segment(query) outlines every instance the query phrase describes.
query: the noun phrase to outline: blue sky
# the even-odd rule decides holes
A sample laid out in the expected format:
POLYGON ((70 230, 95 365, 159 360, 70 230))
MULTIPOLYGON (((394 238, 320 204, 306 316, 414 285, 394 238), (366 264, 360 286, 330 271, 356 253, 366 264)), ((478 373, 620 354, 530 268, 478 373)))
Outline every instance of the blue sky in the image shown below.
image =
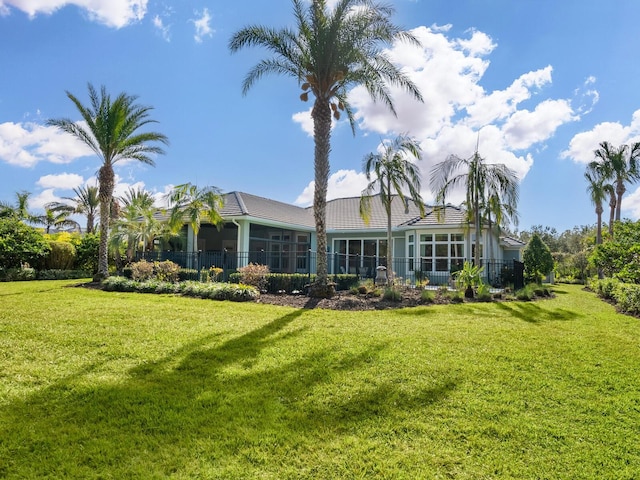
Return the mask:
MULTIPOLYGON (((153 106, 154 129, 167 135, 171 143, 154 167, 126 163, 117 169, 119 195, 131 187, 142 187, 161 196, 173 186, 185 182, 216 186, 225 191, 237 190, 304 206, 311 204, 313 181, 313 141, 310 133, 309 103, 300 102, 297 82, 286 77, 265 77, 243 98, 240 85, 247 71, 268 53, 256 48, 230 55, 227 41, 236 30, 251 24, 281 27, 292 24, 292 6, 289 0, 180 1, 128 0, 0 0, 0 201, 13 203, 16 191, 32 191, 30 207, 36 211, 51 201, 73 195, 72 188, 94 183, 99 163, 85 148, 44 124, 48 118, 80 118, 65 93, 66 89, 87 103, 87 82, 106 87, 114 95, 122 91, 139 96, 139 103, 153 106)), ((359 123, 355 138, 344 120, 333 126, 329 197, 358 196, 366 184, 362 172, 362 157, 376 149, 381 140, 406 132, 420 140, 424 158, 418 164, 423 174, 423 197, 429 202, 428 175, 433 165, 453 153, 464 158, 472 155, 479 135, 479 153, 489 161, 504 163, 517 171, 521 180, 520 231, 541 223, 561 230, 595 222, 594 210, 585 191, 584 170, 599 142, 607 140, 616 145, 640 140, 640 35, 636 20, 640 15, 640 3, 635 0, 394 0, 395 21, 422 40, 423 48, 395 45, 388 54, 411 75, 426 100, 420 105, 401 92, 394 94, 398 118, 356 89, 349 93, 359 123)), ((640 187, 632 184, 623 201, 623 217, 640 219, 640 187)))

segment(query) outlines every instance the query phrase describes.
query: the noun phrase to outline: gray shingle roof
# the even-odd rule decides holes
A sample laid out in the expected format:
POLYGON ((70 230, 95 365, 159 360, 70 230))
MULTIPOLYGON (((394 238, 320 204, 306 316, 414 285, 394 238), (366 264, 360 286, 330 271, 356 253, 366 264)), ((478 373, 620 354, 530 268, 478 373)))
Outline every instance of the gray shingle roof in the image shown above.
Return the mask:
POLYGON ((500 238, 500 242, 503 247, 508 248, 522 248, 526 246, 527 245, 523 242, 517 239, 511 237, 505 236, 500 238))
MULTIPOLYGON (((224 219, 238 219, 242 217, 247 217, 313 229, 315 225, 312 207, 301 207, 242 192, 235 191, 224 194, 224 205, 220 213, 224 219)), ((367 229, 386 230, 387 220, 386 213, 379 198, 375 195, 371 200, 371 209, 369 223, 365 224, 359 213, 360 197, 343 198, 327 201, 327 231, 363 230, 367 229)), ((449 205, 446 206, 444 215, 440 222, 432 207, 427 206, 425 218, 420 218, 419 208, 411 201, 406 209, 402 201, 396 196, 392 202, 392 226, 414 228, 439 225, 458 225, 464 221, 464 213, 460 208, 449 205)), ((158 212, 157 218, 165 218, 168 216, 158 212)))

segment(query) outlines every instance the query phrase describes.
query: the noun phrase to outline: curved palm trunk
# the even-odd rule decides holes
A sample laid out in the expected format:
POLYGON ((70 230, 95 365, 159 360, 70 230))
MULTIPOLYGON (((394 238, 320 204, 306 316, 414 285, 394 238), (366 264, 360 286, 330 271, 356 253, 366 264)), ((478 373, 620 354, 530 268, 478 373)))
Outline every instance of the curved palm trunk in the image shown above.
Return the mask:
POLYGON ((314 161, 315 186, 314 193, 314 216, 316 227, 317 245, 316 268, 316 283, 309 293, 313 296, 320 297, 327 297, 333 293, 328 287, 327 247, 326 228, 326 201, 330 166, 329 161, 331 125, 331 112, 328 102, 321 99, 316 99, 311 115, 314 122, 314 140, 315 144, 314 161))
POLYGON ((112 201, 114 186, 114 172, 111 164, 105 164, 100 168, 98 177, 99 183, 100 217, 100 237, 99 248, 98 271, 98 278, 103 279, 109 277, 108 266, 108 247, 111 201, 112 201))

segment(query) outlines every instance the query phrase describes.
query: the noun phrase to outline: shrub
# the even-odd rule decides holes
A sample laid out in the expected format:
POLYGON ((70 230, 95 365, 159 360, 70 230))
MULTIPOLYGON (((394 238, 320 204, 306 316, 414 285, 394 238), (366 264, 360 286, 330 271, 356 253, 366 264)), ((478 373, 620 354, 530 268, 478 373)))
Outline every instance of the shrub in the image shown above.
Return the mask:
POLYGON ((24 266, 19 268, 0 269, 0 280, 5 281, 21 281, 36 280, 36 270, 28 266, 24 266))
POLYGON ((464 296, 463 292, 457 291, 453 291, 455 292, 449 292, 449 301, 454 304, 459 303, 463 303, 464 301, 464 296))
POLYGON ((161 281, 170 282, 174 283, 178 281, 179 276, 180 266, 172 261, 166 260, 162 262, 154 262, 153 266, 153 270, 156 278, 161 281))
POLYGON ((617 288, 621 283, 619 280, 612 278, 606 278, 601 280, 597 280, 592 286, 595 291, 596 291, 597 295, 604 299, 609 300, 614 299, 614 293, 617 288))
POLYGON ((640 314, 640 285, 634 284, 626 284, 620 283, 614 291, 614 299, 619 310, 625 313, 636 315, 640 314))
POLYGON ((198 274, 198 270, 194 269, 181 268, 178 273, 178 281, 183 282, 188 281, 195 280, 199 278, 198 274))
POLYGON ((483 302, 489 302, 493 300, 492 294, 491 294, 489 285, 485 284, 486 283, 482 283, 477 287, 476 298, 477 300, 483 302))
POLYGON ((76 249, 71 243, 59 241, 49 241, 50 250, 45 262, 45 268, 49 269, 60 270, 71 269, 74 265, 76 254, 76 249))
POLYGON ((97 272, 98 268, 99 235, 99 234, 84 234, 76 241, 74 243, 76 251, 75 262, 75 268, 78 269, 87 271, 93 274, 97 272))
POLYGON ((422 302, 425 303, 434 303, 435 299, 435 293, 431 290, 422 290, 420 297, 422 302))
POLYGON ((349 290, 353 286, 357 286, 359 282, 359 277, 354 274, 339 274, 334 276, 334 281, 336 285, 336 290, 349 290))
POLYGON ((153 275, 154 267, 153 263, 145 261, 144 259, 137 262, 131 264, 132 279, 138 281, 144 281, 150 279, 153 275))
POLYGON ((530 285, 528 285, 523 288, 515 292, 515 297, 517 300, 524 301, 530 301, 533 299, 535 295, 533 289, 530 285))
POLYGON ((249 263, 248 265, 239 268, 240 277, 241 283, 252 286, 261 291, 266 289, 267 283, 267 276, 270 272, 268 266, 259 264, 249 263))
POLYGON ((56 280, 75 279, 91 277, 92 276, 92 272, 81 270, 63 270, 52 269, 48 270, 42 270, 37 273, 37 280, 56 280))
POLYGON ((14 218, 0 218, 0 265, 6 269, 20 269, 23 264, 28 264, 35 267, 41 267, 50 249, 49 243, 45 239, 42 233, 36 229, 27 225, 21 221, 14 218))
POLYGON ((402 300, 402 296, 400 291, 394 288, 386 288, 383 295, 383 299, 389 301, 398 302, 402 300))

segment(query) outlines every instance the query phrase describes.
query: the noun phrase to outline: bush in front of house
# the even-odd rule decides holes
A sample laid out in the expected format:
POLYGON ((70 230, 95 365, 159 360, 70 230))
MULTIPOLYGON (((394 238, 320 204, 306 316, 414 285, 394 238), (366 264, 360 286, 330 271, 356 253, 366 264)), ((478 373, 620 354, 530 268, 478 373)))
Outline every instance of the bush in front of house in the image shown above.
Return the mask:
POLYGON ((212 283, 205 283, 194 281, 190 281, 177 283, 162 281, 155 279, 150 279, 143 281, 137 281, 120 276, 110 276, 102 282, 103 290, 109 291, 147 293, 168 294, 179 294, 185 296, 209 299, 234 301, 239 302, 256 300, 259 296, 259 293, 254 287, 240 284, 212 283))

